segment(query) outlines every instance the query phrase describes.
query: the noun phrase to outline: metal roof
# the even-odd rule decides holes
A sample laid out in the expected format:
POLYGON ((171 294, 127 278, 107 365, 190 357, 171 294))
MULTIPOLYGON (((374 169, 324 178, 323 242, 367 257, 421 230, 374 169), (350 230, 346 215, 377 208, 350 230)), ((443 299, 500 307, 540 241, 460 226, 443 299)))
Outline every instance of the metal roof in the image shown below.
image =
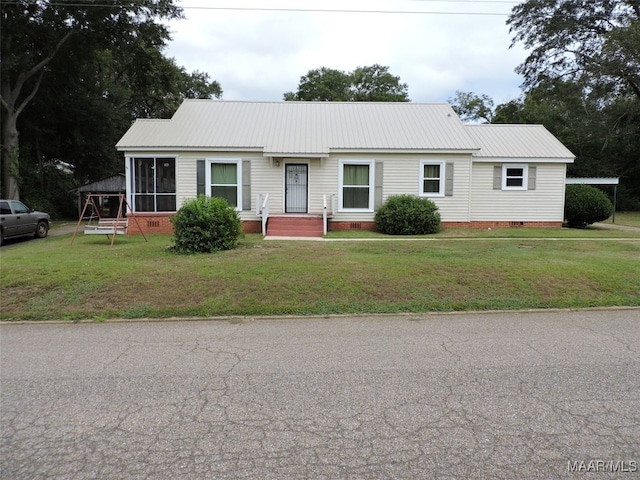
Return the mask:
POLYGON ((86 193, 122 193, 126 191, 126 180, 124 174, 116 174, 112 176, 98 181, 83 185, 71 191, 86 193))
POLYGON ((599 185, 619 185, 619 177, 569 177, 565 179, 565 184, 576 184, 599 185))
POLYGON ((471 136, 481 148, 474 156, 481 158, 541 159, 556 159, 571 163, 576 156, 542 125, 506 124, 483 124, 481 125, 467 125, 466 127, 471 136))
POLYGON ((170 120, 137 120, 116 145, 119 150, 157 149, 257 150, 268 156, 303 155, 326 157, 331 150, 356 151, 476 151, 479 147, 478 142, 472 138, 459 118, 448 104, 349 102, 242 102, 211 100, 185 100, 170 120))

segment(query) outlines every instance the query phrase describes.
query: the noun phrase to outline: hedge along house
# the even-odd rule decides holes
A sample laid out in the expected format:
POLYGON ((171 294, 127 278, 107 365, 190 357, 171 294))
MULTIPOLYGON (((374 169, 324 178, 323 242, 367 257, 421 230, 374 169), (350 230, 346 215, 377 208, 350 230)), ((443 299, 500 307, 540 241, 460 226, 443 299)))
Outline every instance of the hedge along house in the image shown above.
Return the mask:
POLYGON ((562 226, 566 167, 575 156, 541 125, 464 125, 448 104, 324 102, 232 102, 212 100, 186 100, 169 120, 138 119, 116 145, 124 153, 128 203, 146 232, 171 232, 170 217, 188 200, 200 194, 224 197, 239 210, 245 232, 260 232, 270 235, 321 235, 328 230, 373 229, 375 210, 391 195, 409 194, 427 197, 437 204, 444 226, 562 226))

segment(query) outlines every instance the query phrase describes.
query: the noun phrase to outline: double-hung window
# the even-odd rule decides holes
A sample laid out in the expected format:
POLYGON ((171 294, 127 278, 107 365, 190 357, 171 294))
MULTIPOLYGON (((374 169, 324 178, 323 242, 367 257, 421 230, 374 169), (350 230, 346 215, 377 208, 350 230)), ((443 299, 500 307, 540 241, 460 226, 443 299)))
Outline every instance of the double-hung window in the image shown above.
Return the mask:
POLYGON ((131 181, 133 196, 133 210, 137 212, 176 212, 176 159, 171 157, 136 157, 131 159, 131 181))
POLYGON ((526 190, 528 181, 527 174, 528 176, 527 165, 511 164, 504 164, 502 167, 502 190, 526 190))
POLYGON ((445 174, 445 166, 444 162, 432 162, 422 161, 420 165, 420 196, 444 196, 445 174))
POLYGON ((359 211, 368 212, 373 210, 374 180, 374 165, 373 161, 356 160, 352 161, 341 161, 339 165, 339 180, 340 188, 339 192, 340 210, 345 211, 359 211))
POLYGON ((209 159, 206 174, 206 182, 208 195, 212 197, 217 197, 224 198, 232 206, 240 210, 242 209, 242 185, 241 181, 242 177, 242 162, 239 160, 217 160, 209 159))

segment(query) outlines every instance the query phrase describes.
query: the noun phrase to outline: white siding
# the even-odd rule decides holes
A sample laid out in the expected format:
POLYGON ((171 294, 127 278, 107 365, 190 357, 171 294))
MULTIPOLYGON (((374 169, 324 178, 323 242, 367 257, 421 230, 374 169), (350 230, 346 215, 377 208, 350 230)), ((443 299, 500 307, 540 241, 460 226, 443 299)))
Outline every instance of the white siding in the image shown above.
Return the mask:
POLYGON ((435 197, 427 197, 438 206, 442 221, 456 221, 465 222, 469 221, 469 180, 471 164, 471 155, 456 155, 434 154, 432 155, 413 155, 376 157, 385 162, 383 192, 383 200, 393 195, 407 194, 418 195, 420 191, 420 161, 428 161, 453 163, 454 167, 453 190, 453 196, 435 197))
POLYGON ((181 154, 177 159, 176 165, 177 173, 177 209, 180 209, 185 202, 197 197, 197 180, 196 161, 199 159, 204 159, 204 154, 191 153, 181 154))
MULTIPOLYGON (((471 221, 551 221, 556 222, 563 221, 566 164, 559 164, 531 163, 530 166, 536 166, 536 190, 506 191, 493 189, 493 178, 494 166, 501 166, 503 162, 495 163, 474 163, 472 170, 471 215, 471 221)), ((503 163, 515 163, 516 159, 512 162, 503 163)))
MULTIPOLYGON (((197 161, 202 160, 218 158, 247 160, 251 160, 251 171, 252 183, 256 177, 264 176, 265 165, 268 166, 269 160, 262 157, 256 157, 254 153, 232 152, 222 154, 218 152, 210 152, 202 151, 200 152, 186 152, 179 155, 177 162, 177 207, 178 209, 187 201, 197 197, 197 161)), ((255 215, 255 194, 259 192, 253 184, 251 190, 252 197, 251 200, 250 211, 244 211, 240 212, 241 218, 246 220, 259 218, 255 215)))
MULTIPOLYGON (((419 195, 420 189, 420 162, 425 160, 430 161, 441 161, 454 164, 453 196, 437 197, 429 197, 439 208, 439 212, 443 221, 469 221, 469 179, 471 164, 471 156, 462 154, 439 154, 425 155, 403 154, 372 155, 360 154, 346 155, 346 154, 332 156, 325 160, 323 180, 326 193, 338 193, 339 188, 338 179, 338 166, 340 160, 371 160, 375 163, 383 162, 383 202, 390 196, 404 194, 419 195)), ((333 218, 337 221, 373 221, 375 212, 336 212, 333 218)))

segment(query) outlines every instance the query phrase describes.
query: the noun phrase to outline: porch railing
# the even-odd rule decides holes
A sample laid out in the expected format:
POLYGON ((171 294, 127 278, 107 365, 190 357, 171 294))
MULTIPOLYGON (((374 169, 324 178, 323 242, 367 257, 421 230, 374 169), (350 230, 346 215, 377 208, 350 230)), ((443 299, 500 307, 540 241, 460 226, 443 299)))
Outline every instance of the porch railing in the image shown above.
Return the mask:
POLYGON ((327 219, 328 215, 328 208, 330 208, 330 213, 332 216, 335 214, 335 210, 336 194, 323 194, 323 234, 326 235, 328 228, 328 223, 327 219))
POLYGON ((261 216, 262 230, 262 234, 266 236, 266 229, 267 223, 269 216, 269 193, 263 194, 258 193, 256 197, 256 215, 261 216))

